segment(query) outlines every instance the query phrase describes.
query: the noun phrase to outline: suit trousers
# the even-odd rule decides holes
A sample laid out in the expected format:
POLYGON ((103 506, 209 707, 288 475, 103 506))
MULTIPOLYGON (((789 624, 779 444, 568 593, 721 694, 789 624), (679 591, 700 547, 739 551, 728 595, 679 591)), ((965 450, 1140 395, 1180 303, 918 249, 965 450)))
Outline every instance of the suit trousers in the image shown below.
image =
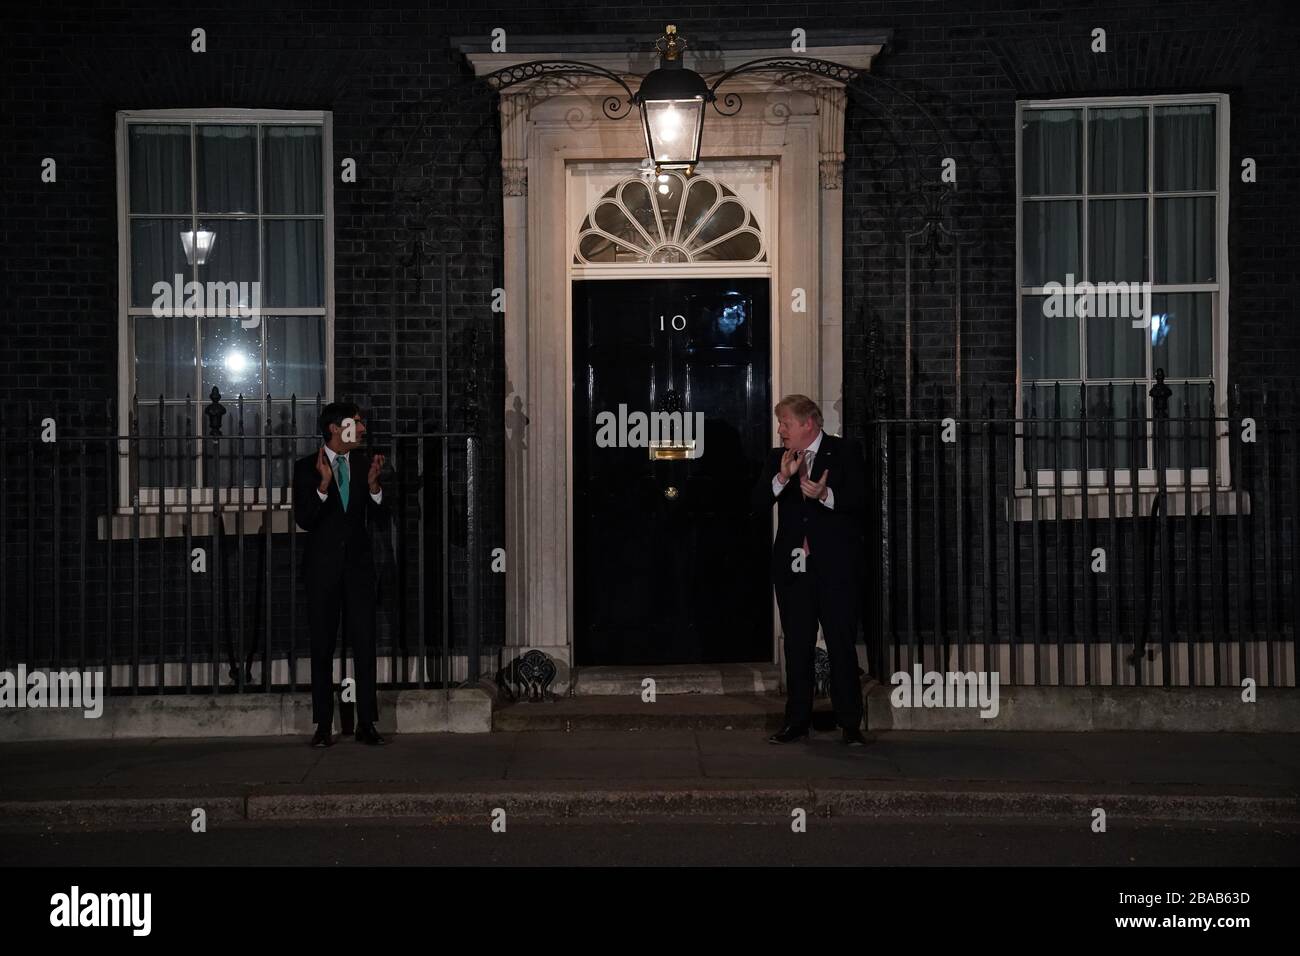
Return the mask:
POLYGON ((374 620, 375 604, 375 583, 342 579, 336 581, 309 574, 307 591, 309 607, 308 614, 311 633, 311 659, 313 722, 332 724, 334 699, 333 660, 340 620, 343 624, 346 647, 352 651, 358 722, 375 722, 378 717, 376 680, 376 650, 374 620))
POLYGON ((830 690, 837 723, 844 728, 861 728, 863 713, 863 699, 855 649, 858 606, 852 580, 839 575, 818 574, 815 551, 807 557, 805 572, 793 572, 786 569, 776 577, 776 594, 784 638, 787 696, 785 720, 787 726, 806 727, 811 723, 815 678, 815 648, 819 621, 824 635, 830 666, 830 690))

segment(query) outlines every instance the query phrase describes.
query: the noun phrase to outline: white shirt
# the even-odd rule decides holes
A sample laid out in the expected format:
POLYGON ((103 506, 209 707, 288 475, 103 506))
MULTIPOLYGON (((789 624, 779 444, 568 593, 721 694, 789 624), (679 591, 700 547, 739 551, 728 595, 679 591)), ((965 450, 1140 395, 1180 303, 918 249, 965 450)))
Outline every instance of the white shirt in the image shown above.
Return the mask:
MULTIPOLYGON (((819 430, 818 435, 808 447, 803 454, 809 457, 808 462, 808 473, 811 478, 813 464, 821 443, 824 432, 819 430)), ((783 490, 786 484, 781 481, 780 470, 773 478, 772 487, 774 496, 779 496, 783 490)), ((829 509, 834 509, 834 500, 833 489, 826 487, 826 498, 822 503, 829 509)))
MULTIPOLYGON (((325 451, 329 463, 336 476, 335 459, 340 456, 327 445, 324 445, 325 451)), ((382 503, 382 498, 383 492, 381 487, 380 493, 371 493, 372 500, 377 504, 382 503)), ((349 456, 351 452, 345 452, 342 456, 343 460, 348 463, 350 476, 351 465, 349 456)), ((320 492, 319 487, 316 488, 319 499, 323 502, 327 500, 327 493, 320 492)))

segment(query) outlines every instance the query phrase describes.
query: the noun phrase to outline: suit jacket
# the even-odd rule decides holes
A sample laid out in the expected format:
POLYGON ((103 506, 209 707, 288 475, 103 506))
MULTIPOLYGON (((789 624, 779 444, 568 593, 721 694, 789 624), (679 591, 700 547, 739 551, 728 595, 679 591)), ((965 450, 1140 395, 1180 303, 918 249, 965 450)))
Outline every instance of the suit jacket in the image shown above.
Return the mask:
POLYGON ((801 548, 806 535, 818 576, 853 581, 859 575, 862 550, 862 521, 865 505, 865 473, 860 450, 853 441, 823 433, 820 446, 814 457, 811 478, 816 482, 829 469, 828 487, 833 491, 833 509, 803 496, 797 473, 788 481, 779 496, 773 496, 772 482, 779 470, 784 448, 772 449, 753 489, 751 503, 756 513, 776 502, 778 523, 772 554, 773 579, 778 583, 791 575, 792 550, 801 548))
POLYGON ((349 453, 350 484, 348 509, 344 512, 337 482, 332 479, 325 502, 321 501, 318 492, 320 476, 316 469, 316 453, 299 459, 295 464, 293 484, 293 512, 298 527, 308 532, 303 570, 317 580, 338 581, 346 574, 374 575, 374 564, 369 531, 371 525, 387 522, 387 494, 383 504, 376 504, 370 495, 366 481, 372 454, 358 447, 349 453))

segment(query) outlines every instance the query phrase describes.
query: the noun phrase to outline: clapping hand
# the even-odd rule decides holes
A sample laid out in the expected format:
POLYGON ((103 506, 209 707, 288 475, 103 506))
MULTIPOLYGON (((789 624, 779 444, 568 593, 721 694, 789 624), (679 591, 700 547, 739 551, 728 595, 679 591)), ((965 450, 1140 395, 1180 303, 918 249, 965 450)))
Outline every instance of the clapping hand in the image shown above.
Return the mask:
POLYGON ((816 482, 807 477, 801 478, 801 488, 805 497, 820 501, 825 499, 829 474, 829 469, 827 469, 820 480, 816 482))
POLYGON ((333 478, 333 472, 330 464, 326 456, 324 445, 319 449, 315 465, 316 469, 320 477, 319 489, 322 494, 327 493, 330 483, 333 478))
POLYGON ((798 453, 791 449, 787 449, 782 455, 780 465, 780 476, 782 484, 786 483, 795 475, 799 468, 799 460, 798 453))

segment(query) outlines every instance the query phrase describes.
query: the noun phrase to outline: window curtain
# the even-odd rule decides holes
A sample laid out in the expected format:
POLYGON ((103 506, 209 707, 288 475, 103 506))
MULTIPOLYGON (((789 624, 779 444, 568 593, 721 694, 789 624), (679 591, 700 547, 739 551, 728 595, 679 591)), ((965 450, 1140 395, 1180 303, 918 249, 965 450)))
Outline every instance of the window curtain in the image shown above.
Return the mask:
MULTIPOLYGON (((1155 246, 1157 251, 1156 281, 1170 283, 1212 282, 1216 279, 1215 242, 1216 209, 1214 197, 1180 197, 1156 199, 1155 246)), ((1214 190, 1215 186, 1215 112, 1212 106, 1159 107, 1155 114, 1156 133, 1155 192, 1214 190)))
POLYGON ((1155 112, 1156 135, 1155 176, 1155 188, 1156 192, 1215 189, 1215 108, 1211 105, 1158 107, 1155 112))
POLYGON ((1081 192, 1078 174, 1081 149, 1081 113, 1076 110, 1036 110, 1025 114, 1022 142, 1022 187, 1024 195, 1072 195, 1081 192))
POLYGON ((320 128, 311 126, 264 126, 263 131, 263 211, 268 214, 307 215, 320 214, 323 210, 321 179, 322 146, 320 128))
POLYGON ((205 125, 197 129, 198 208, 200 213, 243 213, 256 214, 258 210, 256 191, 256 160, 257 128, 253 126, 205 125))
POLYGON ((187 215, 191 213, 189 125, 133 124, 130 128, 130 212, 140 214, 158 214, 187 215))

